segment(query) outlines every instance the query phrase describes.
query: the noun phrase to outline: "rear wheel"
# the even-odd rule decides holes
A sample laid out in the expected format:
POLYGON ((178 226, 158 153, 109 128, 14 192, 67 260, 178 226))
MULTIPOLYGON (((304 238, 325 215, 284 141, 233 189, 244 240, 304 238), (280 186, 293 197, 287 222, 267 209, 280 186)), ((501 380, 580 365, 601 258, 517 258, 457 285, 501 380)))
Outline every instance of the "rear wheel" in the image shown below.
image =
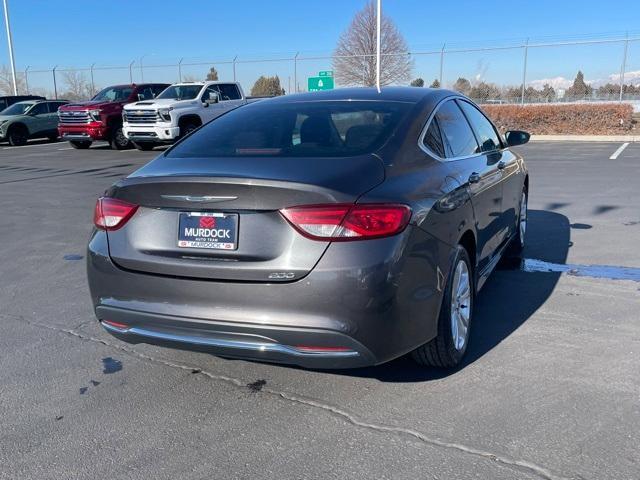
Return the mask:
POLYGON ((19 125, 15 125, 9 130, 8 137, 9 144, 12 146, 22 146, 26 144, 28 140, 28 133, 27 129, 23 126, 19 125))
POLYGON ((146 142, 138 143, 134 142, 133 145, 134 145, 136 149, 143 151, 149 151, 153 149, 156 145, 155 144, 150 142, 146 142))
POLYGON ((519 208, 518 222, 517 225, 516 234, 508 248, 508 254, 511 256, 520 256, 524 250, 525 242, 525 237, 527 228, 528 204, 528 193, 525 187, 522 193, 519 208))
POLYGON ((117 150, 121 150, 125 149, 130 148, 131 144, 128 138, 123 133, 122 127, 119 127, 113 131, 112 136, 109 143, 112 149, 117 150))
POLYGON ((76 149, 88 149, 91 145, 92 142, 88 141, 70 141, 71 146, 76 149))
POLYGON ((474 284, 473 275, 468 253, 462 246, 457 245, 449 276, 444 293, 438 321, 438 332, 436 338, 418 348, 411 353, 413 358, 419 365, 438 367, 453 367, 459 364, 465 354, 469 340, 474 301, 474 284))

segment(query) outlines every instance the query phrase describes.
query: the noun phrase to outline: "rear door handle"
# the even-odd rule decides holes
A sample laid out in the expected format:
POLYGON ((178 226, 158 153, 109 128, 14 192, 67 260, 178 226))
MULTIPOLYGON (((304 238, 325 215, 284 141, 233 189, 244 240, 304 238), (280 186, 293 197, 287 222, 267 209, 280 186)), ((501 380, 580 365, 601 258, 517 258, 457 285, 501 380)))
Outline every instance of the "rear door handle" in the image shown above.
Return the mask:
POLYGON ((505 168, 506 167, 506 163, 504 161, 500 161, 497 165, 497 168, 501 170, 505 168))
POLYGON ((479 183, 480 179, 480 174, 476 172, 473 172, 469 177, 468 181, 472 184, 479 183))

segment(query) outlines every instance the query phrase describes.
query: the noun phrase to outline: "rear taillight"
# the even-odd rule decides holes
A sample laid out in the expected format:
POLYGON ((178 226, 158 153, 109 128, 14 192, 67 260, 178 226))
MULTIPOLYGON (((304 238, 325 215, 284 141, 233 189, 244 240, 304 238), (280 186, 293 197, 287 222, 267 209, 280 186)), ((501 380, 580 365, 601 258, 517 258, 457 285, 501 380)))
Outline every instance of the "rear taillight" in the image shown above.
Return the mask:
POLYGON ((411 210, 407 205, 387 204, 335 204, 333 205, 318 205, 293 207, 281 210, 282 215, 290 222, 293 227, 306 237, 315 240, 345 241, 378 238, 394 235, 404 230, 410 220, 411 210))
POLYGON ((116 230, 123 226, 133 215, 139 206, 115 199, 106 197, 102 197, 97 200, 94 211, 94 224, 98 229, 111 231, 116 230))

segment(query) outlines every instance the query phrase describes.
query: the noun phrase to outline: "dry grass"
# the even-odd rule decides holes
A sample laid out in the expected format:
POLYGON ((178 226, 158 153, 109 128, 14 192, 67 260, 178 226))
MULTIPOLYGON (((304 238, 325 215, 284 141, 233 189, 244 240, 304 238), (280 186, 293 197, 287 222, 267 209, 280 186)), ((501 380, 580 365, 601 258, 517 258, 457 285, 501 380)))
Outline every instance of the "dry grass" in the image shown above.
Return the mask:
POLYGON ((609 135, 632 134, 635 128, 632 106, 627 104, 575 104, 557 105, 483 105, 483 109, 502 132, 509 130, 524 130, 532 134, 599 135, 609 135))

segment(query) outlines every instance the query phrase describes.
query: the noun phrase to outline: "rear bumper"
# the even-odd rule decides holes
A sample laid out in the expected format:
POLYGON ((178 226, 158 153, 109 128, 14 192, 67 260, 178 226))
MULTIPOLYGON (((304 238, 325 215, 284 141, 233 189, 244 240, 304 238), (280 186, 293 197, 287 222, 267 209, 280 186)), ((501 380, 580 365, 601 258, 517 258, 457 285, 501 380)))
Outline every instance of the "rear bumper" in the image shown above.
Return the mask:
POLYGON ((89 285, 97 317, 111 334, 129 343, 147 343, 208 352, 222 356, 291 364, 312 368, 349 368, 383 363, 406 353, 435 337, 442 293, 437 290, 437 266, 448 265, 449 247, 418 229, 410 228, 396 237, 368 241, 365 249, 360 242, 333 243, 307 277, 291 283, 224 282, 141 273, 124 270, 110 261, 105 232, 95 232, 89 244, 87 259, 89 285), (124 328, 113 328, 103 321, 120 323, 124 328))
POLYGON ((146 125, 136 125, 124 124, 123 129, 124 135, 130 140, 136 142, 170 143, 176 140, 180 134, 180 128, 168 125, 166 126, 160 126, 152 124, 146 125))
POLYGON ((345 368, 369 365, 375 362, 375 358, 369 350, 350 337, 341 333, 322 329, 271 328, 212 321, 204 323, 179 317, 154 314, 107 307, 97 307, 96 313, 106 331, 118 338, 129 343, 147 343, 181 349, 214 353, 224 357, 250 359, 269 362, 300 365, 310 368, 345 368), (109 321, 127 324, 127 329, 112 325, 109 321))
POLYGON ((85 141, 104 140, 108 140, 109 136, 109 132, 107 126, 96 123, 94 124, 87 124, 70 126, 59 124, 58 127, 58 133, 63 140, 74 141, 85 141))

